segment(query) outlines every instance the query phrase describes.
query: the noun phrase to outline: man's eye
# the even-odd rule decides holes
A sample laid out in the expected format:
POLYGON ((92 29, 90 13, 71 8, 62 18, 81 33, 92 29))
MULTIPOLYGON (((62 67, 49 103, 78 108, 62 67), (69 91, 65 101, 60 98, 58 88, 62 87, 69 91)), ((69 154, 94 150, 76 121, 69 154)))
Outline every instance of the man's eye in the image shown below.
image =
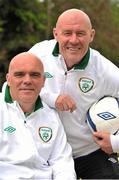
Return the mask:
POLYGON ((41 77, 41 73, 31 73, 30 76, 33 77, 41 77))
POLYGON ((24 73, 18 72, 13 74, 15 75, 13 76, 18 77, 23 77, 24 75, 24 73))
MULTIPOLYGON (((42 76, 41 73, 37 72, 30 72, 32 73, 28 73, 29 76, 33 78, 38 78, 42 76)), ((23 72, 15 72, 14 75, 14 77, 19 78, 25 77, 27 74, 27 73, 23 72)))
POLYGON ((71 32, 64 32, 64 35, 67 36, 71 35, 71 32))
POLYGON ((82 37, 80 36, 85 36, 86 34, 86 33, 82 31, 83 32, 79 32, 78 31, 77 36, 82 37))

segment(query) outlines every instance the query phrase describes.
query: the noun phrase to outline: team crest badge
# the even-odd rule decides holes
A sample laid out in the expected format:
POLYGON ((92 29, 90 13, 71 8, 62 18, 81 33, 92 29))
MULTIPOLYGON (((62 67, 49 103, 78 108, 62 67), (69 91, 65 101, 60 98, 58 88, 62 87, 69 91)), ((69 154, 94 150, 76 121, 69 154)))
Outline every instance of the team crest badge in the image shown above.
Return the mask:
POLYGON ((47 142, 51 139, 52 135, 52 129, 48 127, 40 127, 39 130, 39 134, 41 138, 44 142, 47 142))
POLYGON ((79 81, 79 86, 81 90, 81 91, 85 93, 89 91, 93 88, 94 84, 94 81, 92 79, 86 78, 80 78, 79 81))

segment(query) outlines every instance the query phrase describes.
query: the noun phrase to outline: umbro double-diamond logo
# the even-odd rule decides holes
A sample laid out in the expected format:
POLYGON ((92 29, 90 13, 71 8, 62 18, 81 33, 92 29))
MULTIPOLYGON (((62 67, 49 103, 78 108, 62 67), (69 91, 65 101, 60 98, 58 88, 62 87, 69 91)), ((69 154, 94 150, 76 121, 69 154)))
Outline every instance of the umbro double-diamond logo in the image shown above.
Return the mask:
POLYGON ((17 129, 11 126, 9 126, 3 130, 6 131, 10 133, 14 132, 14 131, 17 129))

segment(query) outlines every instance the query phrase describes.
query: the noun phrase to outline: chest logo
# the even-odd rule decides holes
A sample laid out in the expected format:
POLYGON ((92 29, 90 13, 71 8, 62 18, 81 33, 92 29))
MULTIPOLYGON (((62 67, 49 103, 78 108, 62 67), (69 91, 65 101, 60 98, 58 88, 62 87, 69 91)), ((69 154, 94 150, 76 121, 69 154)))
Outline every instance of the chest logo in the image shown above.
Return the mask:
POLYGON ((10 133, 14 132, 16 129, 14 127, 10 126, 9 126, 3 130, 6 131, 10 133))
POLYGON ((51 139, 52 135, 52 129, 48 127, 40 127, 39 130, 39 134, 41 139, 45 142, 47 142, 51 139))
POLYGON ((81 91, 85 93, 89 91, 93 88, 94 84, 94 81, 92 79, 86 78, 80 78, 79 81, 79 83, 78 83, 81 90, 81 91))
POLYGON ((54 76, 52 75, 48 72, 44 72, 45 79, 46 78, 52 78, 54 76))

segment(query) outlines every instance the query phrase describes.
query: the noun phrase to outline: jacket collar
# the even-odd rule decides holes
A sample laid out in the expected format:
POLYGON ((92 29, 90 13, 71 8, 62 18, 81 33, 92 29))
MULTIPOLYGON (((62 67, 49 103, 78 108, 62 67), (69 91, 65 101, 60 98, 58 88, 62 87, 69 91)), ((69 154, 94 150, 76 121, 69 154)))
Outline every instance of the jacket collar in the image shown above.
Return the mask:
MULTIPOLYGON (((75 65, 74 64, 74 69, 85 69, 89 61, 90 54, 90 50, 89 48, 86 54, 82 59, 81 62, 75 65)), ((55 45, 55 46, 52 52, 53 56, 58 57, 59 53, 59 46, 58 41, 55 45)))
POLYGON ((59 46, 58 42, 56 42, 55 46, 52 52, 53 56, 57 57, 59 54, 59 46))
MULTIPOLYGON (((4 99, 6 103, 13 103, 12 96, 11 98, 10 92, 8 84, 5 89, 5 95, 4 99)), ((43 105, 40 97, 39 95, 36 101, 34 111, 39 110, 37 109, 43 108, 43 105)))

